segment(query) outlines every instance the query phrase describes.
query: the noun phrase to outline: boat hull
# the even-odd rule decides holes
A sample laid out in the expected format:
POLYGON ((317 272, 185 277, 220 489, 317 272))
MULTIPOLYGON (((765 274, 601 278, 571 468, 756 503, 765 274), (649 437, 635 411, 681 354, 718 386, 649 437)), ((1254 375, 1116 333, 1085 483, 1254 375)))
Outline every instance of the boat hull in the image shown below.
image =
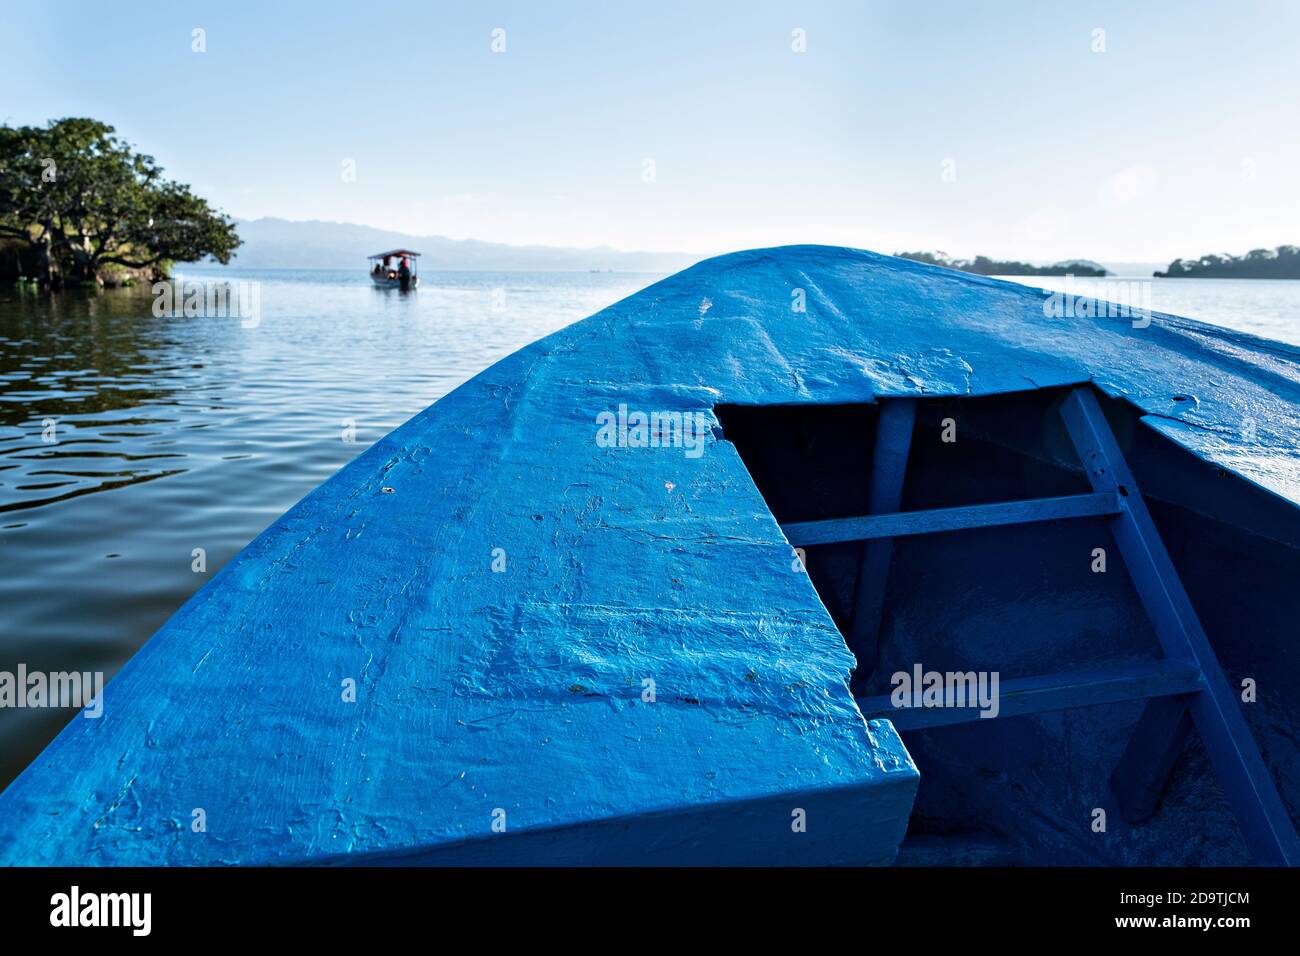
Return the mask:
POLYGON ((508 356, 380 440, 268 528, 169 620, 104 690, 103 720, 77 718, 0 797, 0 864, 531 863, 812 863, 1239 864, 1253 861, 1199 732, 1172 759, 1148 815, 1129 820, 1110 788, 1144 713, 1139 697, 1073 696, 1030 712, 1009 693, 1004 714, 948 725, 864 715, 861 704, 891 694, 897 675, 974 674, 976 688, 1107 669, 1146 675, 1162 648, 1114 532, 1116 515, 1080 509, 1069 519, 898 535, 881 574, 866 577, 862 542, 811 544, 798 554, 783 527, 897 510, 930 512, 1088 496, 1090 484, 1060 409, 1083 388, 1099 402, 1221 666, 1229 679, 1286 809, 1300 808, 1300 653, 1293 642, 1300 550, 1300 355, 1293 348, 1166 315, 1139 324, 1091 305, 1068 323, 1049 316, 1040 290, 854 250, 789 246, 711 259, 508 356), (880 409, 901 400, 917 405, 898 507, 876 509, 869 490, 880 409), (869 669, 847 645, 863 580, 883 585, 869 669))
MULTIPOLYGON (((385 276, 378 276, 371 272, 370 276, 372 283, 376 286, 382 288, 402 288, 402 284, 400 279, 392 278, 385 276)), ((412 276, 409 283, 409 288, 418 288, 419 284, 419 276, 412 276)))

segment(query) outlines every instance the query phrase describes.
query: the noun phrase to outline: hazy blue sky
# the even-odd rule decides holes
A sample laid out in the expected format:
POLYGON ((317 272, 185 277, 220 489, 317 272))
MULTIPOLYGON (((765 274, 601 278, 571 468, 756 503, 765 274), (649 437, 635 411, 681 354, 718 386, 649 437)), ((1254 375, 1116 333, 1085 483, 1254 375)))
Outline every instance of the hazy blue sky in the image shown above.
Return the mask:
POLYGON ((406 231, 514 242, 708 252, 800 241, 1041 259, 1158 260, 1300 240, 1300 2, 1087 2, 764 3, 656 2, 402 3, 35 3, 0 0, 0 121, 31 124, 67 114, 99 117, 232 215, 353 221, 406 231), (207 53, 192 53, 192 29, 205 29, 207 53), (792 52, 793 29, 806 30, 806 53, 792 52), (505 29, 506 52, 491 51, 494 28, 505 29), (343 182, 343 160, 356 160, 356 182, 343 182), (1096 29, 1105 30, 1105 52, 1093 52, 1096 29), (655 182, 643 181, 646 159, 654 160, 655 182))

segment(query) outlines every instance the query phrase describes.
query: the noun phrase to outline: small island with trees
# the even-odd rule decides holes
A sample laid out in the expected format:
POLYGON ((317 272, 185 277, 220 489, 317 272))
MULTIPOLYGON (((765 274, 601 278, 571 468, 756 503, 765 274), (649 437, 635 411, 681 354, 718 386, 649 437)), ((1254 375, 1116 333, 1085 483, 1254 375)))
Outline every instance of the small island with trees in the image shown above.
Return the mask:
POLYGON ((1153 273, 1158 278, 1223 278, 1300 279, 1300 247, 1293 245, 1283 245, 1272 249, 1255 249, 1241 256, 1209 254, 1195 260, 1176 259, 1164 272, 1153 273))
POLYGON ((896 256, 902 258, 974 274, 989 276, 1011 275, 1016 276, 1063 276, 1067 275, 1096 277, 1107 276, 1107 270, 1099 264, 1086 260, 1069 260, 1046 266, 1036 266, 1023 262, 994 260, 984 256, 976 256, 973 260, 954 259, 942 252, 897 252, 896 256))
POLYGON ((32 280, 46 287, 121 285, 164 277, 172 263, 210 258, 227 265, 240 243, 233 220, 213 209, 185 185, 166 179, 155 161, 116 137, 114 127, 89 118, 51 120, 45 127, 0 127, 0 280, 32 280))

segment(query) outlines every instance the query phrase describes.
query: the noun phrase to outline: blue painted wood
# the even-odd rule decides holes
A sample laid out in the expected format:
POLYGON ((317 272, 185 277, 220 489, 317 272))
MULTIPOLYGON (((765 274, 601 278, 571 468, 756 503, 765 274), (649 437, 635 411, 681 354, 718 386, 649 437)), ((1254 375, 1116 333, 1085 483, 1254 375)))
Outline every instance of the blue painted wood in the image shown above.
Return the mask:
POLYGON ((1149 700, 1109 781, 1124 819, 1130 823, 1143 823, 1155 813, 1170 774, 1190 735, 1192 724, 1186 700, 1180 697, 1163 697, 1149 700))
POLYGON ((1194 666, 1162 661, 1136 663, 1108 668, 1012 679, 999 682, 998 708, 995 718, 982 717, 980 707, 897 707, 889 694, 858 698, 859 707, 868 719, 888 718, 901 731, 976 722, 1127 701, 1184 694, 1198 690, 1201 686, 1200 672, 1194 666))
POLYGON ((1114 515, 1119 509, 1116 492, 1107 491, 1064 496, 958 507, 783 524, 782 531, 793 546, 810 546, 842 542, 956 531, 997 526, 1114 515))
MULTIPOLYGON (((846 641, 857 662, 853 680, 854 689, 860 688, 875 667, 878 638, 892 555, 892 542, 887 538, 864 542, 854 592, 853 610, 846 641)), ((873 514, 899 512, 915 417, 915 402, 907 399, 896 399, 881 403, 874 439, 871 472, 867 479, 869 486, 868 510, 873 514)))
MULTIPOLYGON (((864 723, 845 685, 854 661, 807 576, 792 572, 789 546, 731 443, 716 438, 715 405, 857 405, 900 399, 988 396, 1087 383, 1128 401, 1148 426, 1201 460, 1245 478, 1289 508, 1300 503, 1300 358, 1292 347, 1162 314, 1145 329, 1090 309, 1067 321, 1046 315, 1042 291, 851 249, 799 246, 746 251, 705 261, 503 359, 379 441, 273 523, 178 611, 105 688, 102 720, 75 719, 0 797, 0 864, 254 864, 312 862, 881 862, 893 857, 917 790, 917 770, 888 720, 864 723), (703 451, 596 443, 596 414, 628 408, 703 416, 703 451), (791 806, 809 810, 807 832, 790 831, 791 806), (806 292, 807 313, 790 311, 794 291, 806 292), (341 700, 342 681, 356 681, 356 702, 341 700), (494 809, 506 810, 505 832, 493 831, 494 809), (655 681, 656 701, 643 702, 644 679, 655 681), (196 809, 206 811, 206 832, 192 829, 196 809)), ((1017 582, 1019 606, 995 607, 1026 626, 973 629, 1056 669, 1050 637, 1066 615, 1075 630, 1114 622, 1103 605, 1067 608, 1017 582)), ((1294 779, 1295 722, 1282 713, 1270 757, 1294 779)), ((1050 794, 1032 785, 1001 811, 1026 820, 1050 794)), ((995 570, 963 599, 1007 593, 995 570)), ((1185 818, 1168 832, 1194 836, 1200 818, 1185 818)), ((1076 735, 1072 758, 1096 749, 1076 735)), ((1259 635, 1277 656, 1284 636, 1259 635)), ((1094 841, 1089 855, 1126 852, 1094 841)))
POLYGON ((1165 653, 1173 660, 1194 665, 1202 671, 1205 690, 1188 698, 1189 710, 1248 843, 1259 862, 1300 866, 1300 840, 1231 689, 1202 627, 1095 396, 1086 387, 1073 390, 1062 405, 1062 415, 1094 490, 1118 492, 1121 510, 1111 521, 1112 532, 1165 653))

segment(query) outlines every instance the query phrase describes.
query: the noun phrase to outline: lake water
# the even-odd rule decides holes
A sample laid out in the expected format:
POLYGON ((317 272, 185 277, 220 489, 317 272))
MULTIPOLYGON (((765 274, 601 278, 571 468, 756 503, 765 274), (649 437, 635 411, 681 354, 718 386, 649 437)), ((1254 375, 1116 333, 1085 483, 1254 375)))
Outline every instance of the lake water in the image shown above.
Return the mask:
MULTIPOLYGON (((1147 295, 1151 311, 1188 317, 1300 346, 1300 280, 1188 279, 1161 280, 1148 277, 1071 278, 1072 292, 1122 302, 1137 302, 1147 295), (1145 283, 1146 289, 1135 288, 1133 283, 1145 283)), ((1067 281, 1062 277, 1005 277, 1012 281, 1055 291, 1065 290, 1067 281)))
MULTIPOLYGON (((112 675, 185 599, 269 523, 376 439, 497 359, 654 281, 641 274, 471 273, 426 275, 426 286, 413 294, 373 288, 364 273, 231 270, 186 271, 187 276, 260 282, 260 324, 247 329, 237 319, 155 318, 148 289, 50 295, 0 285, 0 671, 93 670, 112 675), (197 547, 206 552, 206 571, 192 570, 197 547)), ((1300 282, 1228 280, 1156 280, 1152 290, 1152 307, 1300 344, 1300 282)), ((69 711, 0 709, 0 786, 20 771, 71 715, 69 711)), ((1030 284, 1059 289, 1062 279, 1025 279, 1030 284)))
MULTIPOLYGON (((260 325, 246 329, 238 318, 155 318, 148 288, 48 295, 0 284, 0 671, 91 670, 111 676, 181 603, 262 529, 368 445, 499 358, 632 293, 658 277, 639 274, 440 273, 414 294, 374 288, 365 273, 229 270, 183 272, 184 276, 260 282, 260 325), (206 551, 206 572, 192 571, 196 547, 206 551), (51 418, 57 443, 42 441, 51 418)), ((71 715, 69 711, 0 708, 0 787, 26 765, 71 715)))

